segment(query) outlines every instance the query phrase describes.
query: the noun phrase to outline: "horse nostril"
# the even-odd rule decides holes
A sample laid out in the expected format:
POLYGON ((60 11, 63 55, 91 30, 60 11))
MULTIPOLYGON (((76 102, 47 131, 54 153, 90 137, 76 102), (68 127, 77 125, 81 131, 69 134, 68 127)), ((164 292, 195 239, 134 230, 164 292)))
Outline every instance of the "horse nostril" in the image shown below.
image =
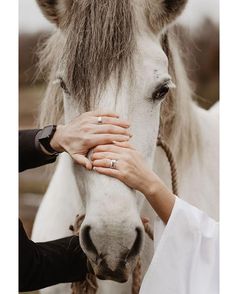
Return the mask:
POLYGON ((98 255, 97 249, 96 248, 91 238, 90 233, 91 227, 88 225, 87 225, 83 227, 81 231, 81 238, 86 250, 96 255, 98 255))
POLYGON ((129 253, 127 258, 130 259, 137 256, 140 252, 143 244, 143 231, 141 227, 137 227, 136 230, 136 238, 132 248, 131 249, 129 253))

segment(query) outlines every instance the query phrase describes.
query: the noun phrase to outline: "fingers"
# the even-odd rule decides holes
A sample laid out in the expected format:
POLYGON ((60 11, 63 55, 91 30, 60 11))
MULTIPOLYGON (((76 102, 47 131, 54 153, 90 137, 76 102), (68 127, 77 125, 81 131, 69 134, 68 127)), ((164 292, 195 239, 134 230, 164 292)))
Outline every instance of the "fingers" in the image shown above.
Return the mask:
POLYGON ((115 145, 116 146, 129 149, 135 150, 135 148, 130 144, 131 143, 127 141, 123 142, 113 141, 113 142, 115 145))
POLYGON ((124 120, 119 118, 120 116, 116 113, 112 112, 90 111, 92 112, 87 112, 82 114, 74 119, 73 121, 78 121, 76 120, 87 122, 87 123, 98 124, 98 117, 101 117, 102 119, 102 124, 107 124, 119 126, 124 128, 128 128, 130 127, 130 123, 126 120, 124 120))
POLYGON ((106 134, 101 134, 103 135, 94 135, 93 142, 93 146, 101 145, 112 144, 113 141, 119 141, 117 142, 127 141, 131 138, 130 137, 125 135, 106 134))
MULTIPOLYGON (((106 116, 102 117, 102 124, 99 125, 111 125, 118 126, 124 128, 129 128, 130 126, 129 122, 125 120, 122 120, 116 117, 111 117, 106 116)), ((98 118, 94 117, 91 118, 91 123, 96 124, 98 124, 98 118)))
POLYGON ((127 141, 122 142, 118 142, 112 141, 113 144, 99 145, 95 147, 93 151, 94 153, 103 152, 112 152, 121 154, 122 153, 126 151, 125 149, 128 149, 135 150, 133 146, 127 141))
POLYGON ((109 176, 116 178, 120 180, 121 176, 121 174, 118 170, 114 169, 106 168, 98 167, 94 167, 93 170, 99 173, 104 175, 109 176))
POLYGON ((72 157, 76 163, 81 165, 87 169, 90 170, 92 170, 92 164, 88 158, 82 155, 78 154, 73 154, 72 157))
POLYGON ((110 152, 119 153, 121 151, 119 147, 114 145, 115 144, 108 144, 104 145, 100 145, 96 146, 93 150, 93 153, 106 152, 110 152))
POLYGON ((93 162, 97 160, 103 159, 114 160, 118 160, 120 157, 121 156, 116 153, 108 152, 100 152, 98 153, 94 153, 92 156, 92 160, 93 162))
POLYGON ((125 135, 130 137, 132 136, 129 131, 125 128, 118 126, 110 125, 106 124, 108 125, 97 125, 94 131, 94 133, 99 134, 116 134, 125 135))
POLYGON ((119 118, 119 115, 117 113, 109 111, 102 111, 96 110, 98 111, 92 111, 87 113, 90 114, 92 116, 93 116, 100 117, 98 116, 104 117, 108 117, 119 118))
MULTIPOLYGON (((111 168, 111 159, 99 159, 101 160, 97 160, 93 161, 93 168, 99 167, 106 168, 111 168)), ((116 166, 117 167, 117 163, 116 166)), ((115 168, 117 169, 119 168, 115 168)))

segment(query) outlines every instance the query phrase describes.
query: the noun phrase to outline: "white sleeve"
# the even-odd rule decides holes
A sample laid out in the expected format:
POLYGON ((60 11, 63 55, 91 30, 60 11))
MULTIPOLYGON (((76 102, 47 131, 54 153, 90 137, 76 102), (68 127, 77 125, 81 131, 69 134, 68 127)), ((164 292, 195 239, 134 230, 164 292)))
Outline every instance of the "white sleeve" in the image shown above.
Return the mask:
MULTIPOLYGON (((141 287, 140 294, 215 294, 219 293, 219 225, 200 210, 177 198, 172 214, 167 225, 164 229, 158 244, 155 244, 155 253, 149 268, 145 276, 141 287)), ((155 235, 158 235, 159 224, 155 226, 155 235)))

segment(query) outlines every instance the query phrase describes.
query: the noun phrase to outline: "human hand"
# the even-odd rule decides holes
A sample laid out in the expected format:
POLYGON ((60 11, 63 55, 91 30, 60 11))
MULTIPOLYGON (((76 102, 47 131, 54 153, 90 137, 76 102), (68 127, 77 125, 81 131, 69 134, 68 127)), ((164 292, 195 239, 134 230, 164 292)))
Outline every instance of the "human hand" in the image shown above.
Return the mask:
POLYGON ((104 113, 96 111, 94 112, 88 112, 83 114, 76 118, 66 125, 58 125, 55 133, 50 143, 53 149, 58 152, 62 152, 66 151, 77 163, 82 165, 88 169, 92 170, 92 165, 90 161, 86 156, 90 149, 94 148, 95 146, 100 145, 110 144, 114 141, 121 142, 129 140, 131 136, 128 130, 130 125, 127 121, 121 120, 117 114, 108 112, 104 113), (101 124, 98 120, 100 116, 103 119, 101 124))
MULTIPOLYGON (((96 147, 92 156, 94 170, 95 170, 99 173, 109 176, 115 177, 131 188, 135 189, 143 193, 150 204, 165 224, 168 222, 175 203, 175 196, 168 189, 158 176, 147 166, 144 159, 141 154, 132 147, 129 142, 114 142, 114 145, 98 146, 96 147), (112 160, 116 160, 115 168, 110 168, 112 160)), ((146 218, 143 222, 149 222, 146 218)))
POLYGON ((93 150, 92 161, 93 165, 93 169, 99 173, 109 176, 115 177, 131 188, 135 189, 141 192, 145 195, 150 194, 150 190, 153 184, 155 185, 158 179, 157 175, 147 166, 145 161, 142 155, 136 150, 131 146, 129 142, 115 142, 111 145, 106 145, 98 146, 93 150), (115 168, 111 168, 111 160, 116 160, 115 168))

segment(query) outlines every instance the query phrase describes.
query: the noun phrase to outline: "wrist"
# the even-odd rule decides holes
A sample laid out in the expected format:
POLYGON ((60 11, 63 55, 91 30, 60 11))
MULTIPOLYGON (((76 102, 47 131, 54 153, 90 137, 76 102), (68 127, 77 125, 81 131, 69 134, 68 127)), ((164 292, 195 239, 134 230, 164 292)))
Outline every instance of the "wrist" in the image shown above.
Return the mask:
POLYGON ((56 131, 51 141, 50 140, 50 145, 56 152, 60 153, 64 152, 64 148, 62 147, 63 137, 63 130, 64 126, 62 125, 58 125, 56 129, 56 131))
POLYGON ((162 183, 158 176, 153 172, 152 173, 148 178, 148 179, 145 184, 145 186, 142 192, 145 196, 148 199, 153 197, 159 194, 162 189, 163 184, 162 183))

